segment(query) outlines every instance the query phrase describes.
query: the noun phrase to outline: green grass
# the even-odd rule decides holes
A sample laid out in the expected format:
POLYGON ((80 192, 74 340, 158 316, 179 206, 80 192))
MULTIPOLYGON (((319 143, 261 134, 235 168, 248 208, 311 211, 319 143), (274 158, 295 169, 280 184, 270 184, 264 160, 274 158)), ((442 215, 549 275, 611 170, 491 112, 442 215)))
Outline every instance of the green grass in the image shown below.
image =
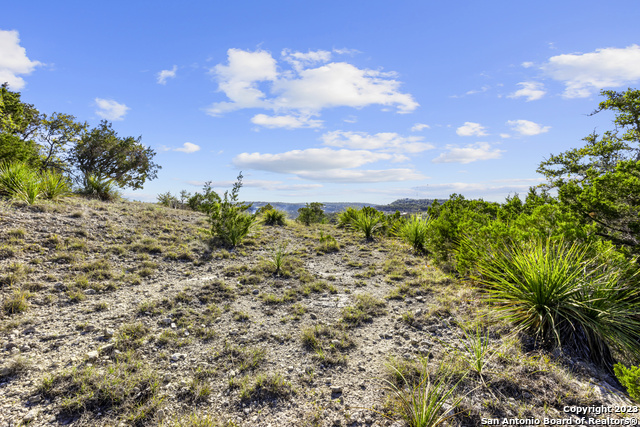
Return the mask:
POLYGON ((354 306, 345 307, 342 312, 342 321, 351 327, 361 326, 364 323, 372 321, 373 317, 382 315, 385 313, 384 308, 387 304, 382 300, 380 300, 368 294, 359 294, 354 296, 356 302, 354 306))
POLYGON ((392 411, 404 419, 410 427, 431 427, 444 424, 447 420, 456 414, 445 414, 445 408, 451 407, 455 408, 461 401, 463 397, 453 397, 457 384, 451 386, 449 376, 443 373, 437 380, 432 380, 427 364, 428 358, 422 358, 418 376, 419 382, 414 378, 407 377, 405 372, 392 363, 387 364, 387 368, 394 380, 385 379, 386 390, 391 393, 393 400, 392 411))

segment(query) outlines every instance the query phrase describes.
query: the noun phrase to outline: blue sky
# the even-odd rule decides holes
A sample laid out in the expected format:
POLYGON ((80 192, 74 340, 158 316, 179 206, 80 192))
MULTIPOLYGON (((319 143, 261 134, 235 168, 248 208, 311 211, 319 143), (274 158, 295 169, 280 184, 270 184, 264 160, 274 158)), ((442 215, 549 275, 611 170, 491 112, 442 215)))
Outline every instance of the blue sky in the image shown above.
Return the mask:
POLYGON ((126 197, 152 202, 160 192, 199 191, 205 181, 213 181, 215 190, 228 190, 241 170, 245 184, 240 194, 243 200, 292 202, 333 201, 387 203, 399 198, 446 198, 452 193, 498 201, 543 181, 535 170, 544 158, 582 144, 581 139, 593 131, 611 130, 611 114, 589 115, 601 100, 600 89, 624 90, 640 82, 640 33, 637 26, 640 8, 637 1, 382 1, 322 1, 58 2, 32 1, 3 4, 0 20, 0 77, 43 113, 65 112, 94 126, 106 117, 121 136, 142 136, 142 142, 157 151, 156 160, 162 167, 158 178, 138 191, 123 190, 126 197))

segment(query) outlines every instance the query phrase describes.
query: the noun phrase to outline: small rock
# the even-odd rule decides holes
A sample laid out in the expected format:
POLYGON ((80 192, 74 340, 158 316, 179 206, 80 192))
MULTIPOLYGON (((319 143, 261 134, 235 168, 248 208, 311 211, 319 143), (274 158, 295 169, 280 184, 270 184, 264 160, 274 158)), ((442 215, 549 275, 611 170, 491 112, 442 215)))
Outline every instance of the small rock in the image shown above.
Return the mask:
POLYGON ((317 319, 317 315, 313 313, 310 313, 310 317, 312 320, 316 320, 317 319))
POLYGON ((171 323, 170 327, 172 328, 170 329, 176 329, 177 327, 178 326, 174 323, 171 323))
POLYGON ((180 360, 183 356, 183 355, 179 353, 175 353, 170 356, 172 362, 176 362, 180 360))
POLYGON ((334 394, 341 394, 342 392, 343 391, 341 386, 338 386, 334 385, 330 387, 331 392, 332 396, 334 394))
POLYGON ((107 338, 112 338, 115 333, 115 331, 113 329, 107 328, 104 331, 104 337, 107 338))
POLYGON ((87 295, 92 295, 96 294, 96 290, 92 289, 87 289, 83 292, 87 295))
POLYGON ((91 362, 96 361, 99 356, 99 355, 98 351, 92 350, 94 351, 91 351, 86 354, 86 358, 91 362))
POLYGON ((25 423, 29 423, 33 421, 37 416, 37 412, 35 409, 31 409, 23 418, 23 420, 25 423))
POLYGON ((170 318, 164 318, 159 321, 160 324, 167 326, 171 325, 172 321, 170 318))
POLYGON ((259 294, 259 290, 258 289, 254 289, 252 292, 253 295, 257 295, 259 294))

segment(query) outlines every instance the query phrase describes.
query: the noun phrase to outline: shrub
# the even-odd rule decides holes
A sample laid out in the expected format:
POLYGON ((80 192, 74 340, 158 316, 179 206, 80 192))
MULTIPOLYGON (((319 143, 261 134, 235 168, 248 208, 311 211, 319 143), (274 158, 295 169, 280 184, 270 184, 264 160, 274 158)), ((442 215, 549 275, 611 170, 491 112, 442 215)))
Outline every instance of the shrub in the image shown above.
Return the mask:
POLYGON ((230 196, 227 190, 222 198, 214 191, 210 188, 210 183, 205 184, 205 191, 206 197, 203 202, 199 205, 201 209, 207 209, 212 235, 220 239, 223 243, 233 247, 237 246, 249 233, 253 227, 256 220, 256 215, 252 215, 245 213, 252 205, 238 201, 238 195, 239 191, 242 186, 242 173, 240 173, 233 187, 230 196))
POLYGON ((610 370, 613 363, 611 347, 627 352, 636 357, 640 357, 640 345, 637 339, 640 334, 640 319, 636 316, 640 309, 640 290, 635 276, 630 277, 624 264, 590 258, 593 249, 588 245, 568 244, 561 239, 554 241, 548 238, 523 241, 505 240, 503 244, 490 247, 474 248, 487 253, 478 259, 478 270, 481 276, 480 282, 485 288, 490 300, 505 319, 512 321, 518 329, 529 331, 545 343, 569 347, 579 354, 610 370))
POLYGON ((264 224, 273 226, 277 225, 282 226, 286 226, 286 213, 282 211, 274 209, 270 209, 263 212, 263 220, 264 224))
POLYGON ((40 178, 40 188, 43 198, 50 200, 57 200, 71 193, 71 184, 68 178, 59 173, 51 170, 48 170, 41 173, 40 178))
POLYGON ((86 174, 84 181, 84 187, 80 192, 80 193, 92 198, 97 198, 103 201, 112 201, 118 199, 120 195, 116 188, 116 184, 114 180, 103 176, 92 174, 86 174))
POLYGON ((40 178, 35 170, 25 163, 21 162, 14 162, 10 163, 3 163, 0 167, 0 195, 9 199, 17 199, 32 204, 40 197, 40 178))
POLYGON ((157 195, 157 199, 159 204, 167 207, 174 208, 174 209, 178 207, 179 207, 179 203, 178 199, 169 192, 168 192, 157 195))
POLYGON ((311 203, 307 203, 305 207, 298 209, 298 214, 297 220, 307 226, 313 223, 321 223, 325 222, 326 218, 323 208, 325 207, 322 203, 315 202, 311 203))
POLYGON ((624 387, 626 388, 629 395, 636 402, 640 403, 640 366, 632 366, 628 368, 623 365, 618 363, 619 364, 614 365, 614 371, 617 378, 624 387))
POLYGON ((401 238, 404 242, 411 244, 414 250, 419 253, 426 253, 427 251, 426 247, 427 245, 429 229, 433 219, 428 215, 425 217, 418 215, 413 215, 406 222, 399 223, 398 227, 394 230, 394 234, 401 238))
POLYGON ((362 208, 354 213, 349 213, 349 221, 348 228, 362 232, 367 240, 372 240, 374 235, 382 231, 385 227, 385 217, 383 213, 371 207, 366 206, 362 208))
POLYGON ((454 408, 460 403, 462 397, 453 398, 453 394, 459 382, 450 386, 451 374, 443 373, 437 381, 433 381, 430 376, 427 365, 428 358, 420 358, 421 366, 418 370, 418 382, 406 377, 403 369, 391 364, 386 365, 395 381, 385 380, 386 389, 392 393, 395 402, 394 409, 395 413, 399 415, 412 427, 431 427, 443 424, 448 419, 456 415, 444 410, 449 407, 454 408))

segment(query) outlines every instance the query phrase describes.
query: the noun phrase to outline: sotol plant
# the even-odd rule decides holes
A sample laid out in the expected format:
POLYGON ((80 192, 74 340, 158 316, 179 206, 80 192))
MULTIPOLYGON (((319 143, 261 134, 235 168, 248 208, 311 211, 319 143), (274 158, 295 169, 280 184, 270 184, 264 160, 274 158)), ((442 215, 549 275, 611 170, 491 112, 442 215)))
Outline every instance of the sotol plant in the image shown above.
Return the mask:
MULTIPOLYGON (((637 284, 637 274, 630 278, 624 274, 625 266, 603 261, 596 261, 589 257, 590 249, 587 245, 569 244, 562 241, 536 239, 528 241, 508 241, 487 251, 487 247, 473 250, 489 252, 479 258, 478 267, 482 284, 492 302, 503 318, 512 321, 518 329, 530 332, 546 343, 569 347, 608 369, 613 365, 612 347, 628 352, 635 357, 640 357, 640 345, 637 339, 640 334, 640 319, 636 316, 640 309, 640 288, 637 284)), ((468 240, 462 244, 474 246, 468 240)))

